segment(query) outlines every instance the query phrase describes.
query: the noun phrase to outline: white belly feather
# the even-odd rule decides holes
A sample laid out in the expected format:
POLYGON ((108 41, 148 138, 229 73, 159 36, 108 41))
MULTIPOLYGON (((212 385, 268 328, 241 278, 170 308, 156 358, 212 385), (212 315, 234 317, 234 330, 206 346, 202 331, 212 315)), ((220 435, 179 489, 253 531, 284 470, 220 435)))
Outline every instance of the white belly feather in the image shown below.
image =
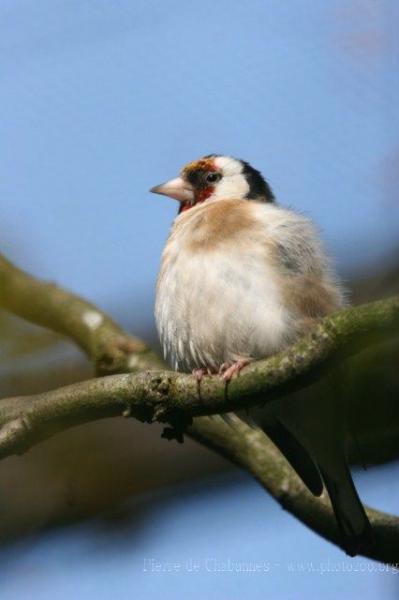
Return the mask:
POLYGON ((218 368, 222 363, 236 360, 241 357, 262 358, 274 352, 280 347, 288 325, 285 321, 278 290, 271 274, 265 273, 263 261, 253 259, 250 254, 246 257, 222 254, 215 251, 201 256, 185 256, 183 251, 173 265, 167 269, 159 286, 156 308, 156 317, 165 354, 176 370, 188 370, 203 367, 218 368))

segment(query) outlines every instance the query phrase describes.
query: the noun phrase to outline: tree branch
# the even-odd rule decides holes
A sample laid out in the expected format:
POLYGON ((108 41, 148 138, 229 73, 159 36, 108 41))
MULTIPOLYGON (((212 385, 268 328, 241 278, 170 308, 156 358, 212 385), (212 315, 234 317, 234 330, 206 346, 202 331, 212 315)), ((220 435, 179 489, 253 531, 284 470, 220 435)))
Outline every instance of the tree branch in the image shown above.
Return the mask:
MULTIPOLYGON (((218 376, 206 377, 199 385, 191 375, 167 371, 140 371, 133 374, 119 374, 82 382, 38 395, 0 400, 0 458, 19 451, 77 423, 123 414, 148 422, 156 421, 170 422, 183 416, 186 421, 193 417, 206 416, 240 410, 269 402, 312 383, 326 371, 364 347, 365 341, 387 339, 398 335, 399 323, 399 297, 347 310, 325 319, 312 334, 302 339, 288 350, 248 366, 239 377, 231 381, 227 387, 218 376)), ((125 348, 125 371, 132 364, 136 367, 135 353, 131 350, 129 338, 124 344, 121 330, 98 311, 100 336, 104 335, 107 321, 110 329, 105 333, 111 353, 115 347, 125 348)), ((80 335, 77 317, 82 321, 87 313, 83 300, 69 296, 69 304, 75 311, 75 326, 80 335)), ((42 287, 47 296, 56 295, 51 303, 54 313, 60 289, 42 287)), ((145 347, 141 344, 139 365, 143 366, 142 355, 145 347)), ((96 328, 90 330, 91 341, 95 342, 96 328)), ((98 348, 99 344, 93 343, 85 348, 98 348)), ((111 363, 102 355, 102 360, 108 367, 111 363)), ((146 357, 145 366, 153 367, 146 357)))
MULTIPOLYGON (((93 362, 98 374, 126 373, 88 381, 34 396, 3 399, 0 403, 0 457, 21 452, 57 432, 77 424, 118 414, 131 415, 143 421, 169 421, 178 415, 195 416, 225 412, 272 400, 311 383, 324 372, 369 344, 397 337, 399 333, 399 298, 382 301, 341 312, 323 321, 313 334, 301 340, 287 351, 249 366, 241 376, 229 385, 227 394, 224 386, 217 377, 206 378, 201 385, 200 394, 192 377, 168 371, 149 372, 163 364, 142 341, 128 335, 106 315, 93 305, 53 284, 42 282, 24 273, 0 256, 0 303, 8 310, 26 319, 66 335, 81 347, 93 362)), ((233 427, 227 426, 221 417, 196 417, 188 430, 191 436, 252 473, 269 493, 287 509, 314 530, 335 543, 340 542, 332 511, 327 498, 317 499, 310 495, 285 460, 263 434, 250 428, 232 415, 233 427)), ((399 562, 399 519, 368 509, 377 543, 368 556, 386 562, 399 562)))
POLYGON ((161 368, 162 363, 157 357, 141 340, 126 333, 107 315, 92 304, 52 283, 38 280, 18 268, 0 254, 0 305, 21 318, 42 326, 69 337, 84 351, 94 364, 97 374, 117 373, 148 368, 148 361, 161 368))
MULTIPOLYGON (((232 462, 249 471, 269 494, 286 510, 315 532, 340 547, 340 537, 327 493, 317 498, 310 493, 276 448, 264 435, 261 431, 250 427, 234 415, 231 416, 233 428, 226 424, 221 417, 202 417, 195 419, 195 427, 193 437, 222 454, 232 462)), ((364 556, 389 564, 399 565, 399 518, 370 508, 365 507, 372 526, 375 543, 373 548, 363 553, 364 556)))

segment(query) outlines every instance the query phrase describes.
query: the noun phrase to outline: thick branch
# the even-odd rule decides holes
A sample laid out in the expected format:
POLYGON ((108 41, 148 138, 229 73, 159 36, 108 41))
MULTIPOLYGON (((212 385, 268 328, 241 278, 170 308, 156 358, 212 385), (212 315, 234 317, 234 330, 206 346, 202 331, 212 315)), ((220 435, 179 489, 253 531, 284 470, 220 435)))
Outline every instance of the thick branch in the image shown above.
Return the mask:
MULTIPOLYGON (((200 387, 191 375, 167 371, 152 372, 148 370, 132 374, 121 374, 84 382, 35 396, 0 400, 0 457, 19 452, 28 445, 32 445, 59 431, 75 424, 128 412, 135 417, 149 422, 156 420, 165 422, 181 416, 196 417, 234 411, 266 403, 313 382, 325 371, 363 347, 366 339, 375 341, 399 335, 399 299, 393 298, 338 313, 322 322, 314 333, 303 339, 286 351, 251 365, 226 388, 218 376, 204 378, 200 387), (12 429, 8 431, 7 426, 11 421, 12 429), (18 422, 21 429, 17 436, 18 422), (18 421, 21 414, 24 421, 18 421)), ((61 297, 61 310, 64 306, 64 297, 69 295, 69 304, 74 315, 72 338, 78 333, 79 340, 85 330, 90 340, 83 346, 94 361, 101 342, 96 342, 97 329, 101 341, 104 337, 109 341, 102 351, 109 349, 113 358, 115 348, 124 348, 120 356, 125 362, 125 371, 137 366, 154 368, 155 362, 149 360, 150 355, 141 343, 137 361, 129 338, 124 339, 122 331, 109 319, 98 312, 98 324, 88 329, 83 321, 89 310, 83 300, 74 297, 55 287, 50 288, 43 284, 42 291, 44 295, 54 297, 46 299, 56 317, 57 300, 61 297)), ((119 370, 121 365, 102 355, 102 362, 119 370)))
MULTIPOLYGON (((62 429, 94 419, 120 414, 130 414, 142 420, 166 420, 174 414, 183 412, 194 416, 230 410, 258 403, 266 397, 270 400, 307 385, 339 361, 356 352, 367 343, 374 343, 398 335, 399 317, 399 298, 393 298, 340 313, 324 321, 312 336, 305 338, 286 352, 248 367, 241 377, 230 384, 227 396, 221 382, 216 378, 206 379, 201 387, 201 398, 191 377, 170 372, 127 374, 85 382, 36 396, 8 399, 0 401, 0 456, 15 452, 22 452, 33 444, 62 429)), ((0 256, 0 302, 9 310, 31 321, 67 335, 83 349, 102 373, 150 370, 160 366, 160 361, 141 341, 126 335, 112 320, 94 306, 54 285, 41 282, 22 272, 0 256)), ((262 433, 253 430, 234 417, 234 427, 228 427, 220 417, 197 417, 189 430, 190 435, 251 472, 260 482, 284 507, 314 530, 337 544, 338 536, 332 511, 327 499, 315 499, 307 491, 283 458, 262 433)), ((378 544, 368 556, 386 562, 399 562, 399 518, 368 510, 378 544)))
POLYGON ((151 350, 139 339, 127 334, 107 315, 92 304, 52 283, 39 280, 22 271, 0 255, 0 305, 22 318, 62 334, 70 338, 87 354, 94 364, 98 374, 125 372, 131 369, 138 370, 146 368, 148 360, 161 366, 161 362, 151 350))
MULTIPOLYGON (((218 376, 204 378, 200 386, 191 375, 167 371, 143 371, 133 374, 120 374, 79 383, 38 395, 15 399, 3 399, 0 404, 0 457, 19 452, 59 431, 76 424, 124 413, 148 422, 156 420, 166 422, 183 416, 187 418, 230 412, 269 402, 307 385, 317 379, 325 371, 365 346, 365 342, 385 340, 398 335, 399 325, 399 298, 393 298, 338 313, 322 322, 313 334, 302 339, 288 350, 251 365, 226 387, 218 376)), ((117 336, 117 344, 123 346, 122 331, 110 321, 109 349, 116 347, 112 336, 117 336)), ((84 300, 77 299, 75 317, 84 305, 84 300)), ((127 360, 136 366, 135 353, 129 353, 127 360)), ((105 316, 99 326, 101 336, 107 320, 105 316)), ((60 290, 55 288, 54 308, 60 290)), ((95 338, 96 327, 90 330, 91 339, 95 338)), ((54 290, 44 289, 46 294, 51 294, 54 290)), ((70 296, 70 304, 76 301, 70 296)), ((82 319, 87 312, 83 310, 82 319)))

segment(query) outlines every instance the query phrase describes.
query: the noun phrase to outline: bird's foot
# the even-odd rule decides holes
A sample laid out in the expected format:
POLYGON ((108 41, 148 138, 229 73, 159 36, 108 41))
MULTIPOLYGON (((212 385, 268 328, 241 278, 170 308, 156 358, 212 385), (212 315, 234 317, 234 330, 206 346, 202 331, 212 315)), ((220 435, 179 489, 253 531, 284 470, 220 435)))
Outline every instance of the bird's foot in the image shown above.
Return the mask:
POLYGON ((240 359, 233 363, 234 364, 228 363, 223 363, 219 370, 219 374, 225 383, 229 383, 234 376, 238 376, 243 368, 248 365, 252 361, 249 359, 240 359))
POLYGON ((213 374, 212 370, 209 368, 201 368, 197 369, 193 369, 192 374, 197 383, 197 388, 199 399, 201 399, 201 383, 204 377, 205 376, 209 376, 213 374))
POLYGON ((193 369, 192 374, 193 376, 196 380, 198 384, 200 384, 204 376, 211 375, 212 375, 212 373, 211 369, 207 368, 200 368, 198 369, 193 369))

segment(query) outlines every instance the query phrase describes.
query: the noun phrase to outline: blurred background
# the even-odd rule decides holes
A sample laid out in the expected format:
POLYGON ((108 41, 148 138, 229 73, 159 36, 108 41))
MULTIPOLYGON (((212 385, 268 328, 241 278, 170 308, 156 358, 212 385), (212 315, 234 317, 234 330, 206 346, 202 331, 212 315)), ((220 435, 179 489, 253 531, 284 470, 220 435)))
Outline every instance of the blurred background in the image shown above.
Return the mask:
MULTIPOLYGON (((147 193, 150 187, 176 175, 182 164, 208 153, 224 153, 243 158, 264 173, 280 202, 304 212, 317 222, 356 303, 399 293, 399 78, 398 3, 394 0, 333 0, 329 2, 264 0, 200 2, 137 0, 0 0, 0 252, 37 277, 53 280, 93 301, 131 331, 156 345, 153 315, 154 289, 160 254, 177 207, 171 200, 147 193)), ((397 598, 399 574, 365 559, 352 560, 284 513, 253 481, 210 452, 187 440, 183 447, 160 439, 160 428, 117 418, 68 430, 21 456, 0 462, 0 522, 2 599, 45 598, 161 598, 297 598, 312 594, 326 597, 397 598), (251 562, 269 563, 269 569, 257 574, 229 566, 251 562), (181 565, 177 572, 158 572, 157 563, 166 571, 171 563, 181 565)), ((399 514, 398 411, 397 401, 399 344, 363 354, 358 361, 356 393, 349 397, 363 436, 362 461, 369 463, 392 461, 354 474, 363 500, 378 508, 399 514)), ((41 391, 91 376, 90 366, 78 350, 54 334, 0 313, 0 392, 2 396, 41 391)))

